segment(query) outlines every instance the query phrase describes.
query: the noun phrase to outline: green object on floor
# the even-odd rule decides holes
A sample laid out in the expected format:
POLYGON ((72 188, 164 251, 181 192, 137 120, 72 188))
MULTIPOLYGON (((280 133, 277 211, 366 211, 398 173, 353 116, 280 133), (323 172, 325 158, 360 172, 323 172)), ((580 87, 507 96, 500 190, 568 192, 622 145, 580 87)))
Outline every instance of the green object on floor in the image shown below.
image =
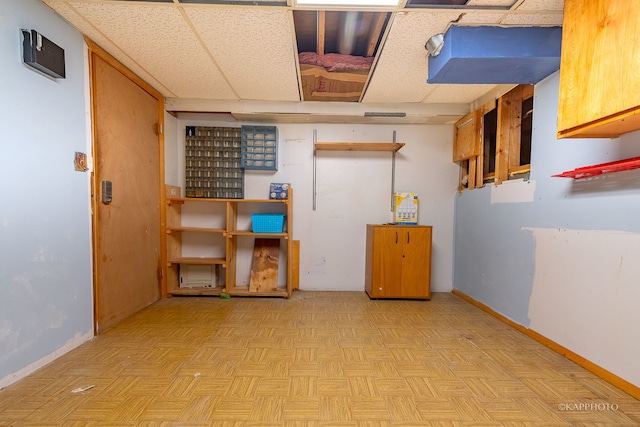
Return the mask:
POLYGON ((222 299, 230 299, 230 295, 226 294, 221 294, 220 297, 222 299))

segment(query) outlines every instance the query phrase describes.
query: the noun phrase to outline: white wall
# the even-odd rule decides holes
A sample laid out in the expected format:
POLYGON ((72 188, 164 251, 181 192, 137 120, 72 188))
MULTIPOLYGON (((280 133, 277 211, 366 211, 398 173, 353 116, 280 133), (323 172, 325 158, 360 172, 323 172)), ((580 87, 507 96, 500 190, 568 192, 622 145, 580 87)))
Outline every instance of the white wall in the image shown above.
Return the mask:
POLYGON ((456 221, 454 286, 516 322, 528 327, 635 385, 640 386, 640 341, 634 327, 640 323, 640 312, 637 308, 640 295, 638 258, 640 245, 640 171, 626 171, 581 181, 551 176, 563 171, 640 155, 640 131, 614 139, 556 139, 556 130, 559 77, 557 73, 535 85, 533 125, 531 181, 504 184, 510 188, 498 190, 493 185, 465 192, 456 200, 456 221))
MULTIPOLYGON (((452 139, 452 125, 361 125, 295 124, 277 123, 279 135, 279 168, 277 172, 245 171, 245 198, 267 198, 270 182, 290 182, 294 190, 294 238, 301 241, 300 286, 301 290, 364 291, 365 224, 370 223, 383 223, 392 221, 391 204, 391 186, 392 154, 385 152, 343 152, 319 151, 317 157, 316 189, 317 193, 316 210, 313 210, 313 132, 316 128, 318 142, 392 142, 394 129, 397 141, 407 144, 396 154, 396 191, 414 191, 419 197, 419 223, 433 227, 432 292, 449 292, 452 288, 453 206, 457 185, 458 169, 451 161, 452 139)), ((179 186, 184 187, 184 142, 185 126, 238 126, 242 123, 221 122, 215 116, 205 120, 195 114, 178 119, 176 153, 167 153, 167 160, 174 155, 179 165, 179 186)), ((238 257, 241 265, 242 259, 250 260, 248 255, 238 257)), ((239 265, 239 271, 249 267, 239 265)))
POLYGON ((76 151, 89 154, 86 97, 86 63, 84 42, 80 34, 38 0, 0 0, 0 63, 3 69, 0 84, 0 201, 0 389, 26 375, 93 336, 90 212, 89 205, 89 173, 74 171, 74 155, 76 151), (65 49, 66 79, 54 80, 32 70, 21 62, 22 28, 36 30, 65 49))

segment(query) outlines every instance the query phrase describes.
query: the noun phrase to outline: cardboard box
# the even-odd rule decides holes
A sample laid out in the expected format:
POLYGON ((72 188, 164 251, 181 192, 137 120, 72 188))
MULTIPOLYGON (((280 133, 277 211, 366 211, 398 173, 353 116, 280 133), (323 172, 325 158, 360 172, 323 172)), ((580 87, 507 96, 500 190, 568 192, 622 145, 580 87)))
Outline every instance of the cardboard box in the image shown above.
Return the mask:
POLYGON ((288 191, 290 184, 288 183, 271 183, 270 186, 269 199, 288 199, 288 191))
POLYGON ((395 199, 394 210, 394 223, 399 224, 405 224, 418 225, 418 197, 412 192, 394 192, 395 199))

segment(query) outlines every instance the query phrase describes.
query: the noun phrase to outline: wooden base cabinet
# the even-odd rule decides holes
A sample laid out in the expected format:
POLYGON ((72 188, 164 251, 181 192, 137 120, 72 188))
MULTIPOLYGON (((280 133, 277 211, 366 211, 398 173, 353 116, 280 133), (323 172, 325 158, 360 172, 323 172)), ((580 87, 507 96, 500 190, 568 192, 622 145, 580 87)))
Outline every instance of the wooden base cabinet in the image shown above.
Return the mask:
POLYGON ((367 224, 366 234, 365 289, 370 298, 385 298, 430 299, 431 254, 432 226, 406 225, 379 225, 367 224))

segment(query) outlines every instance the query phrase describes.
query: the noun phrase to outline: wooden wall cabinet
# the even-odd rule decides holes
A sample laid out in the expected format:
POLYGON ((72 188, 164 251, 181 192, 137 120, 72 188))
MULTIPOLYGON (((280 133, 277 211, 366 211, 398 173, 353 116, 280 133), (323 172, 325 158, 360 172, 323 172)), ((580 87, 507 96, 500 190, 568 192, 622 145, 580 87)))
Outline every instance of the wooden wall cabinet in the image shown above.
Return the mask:
POLYGON ((272 296, 289 298, 293 289, 294 245, 292 237, 293 215, 292 217, 293 189, 289 187, 288 199, 224 199, 167 197, 166 226, 166 256, 167 286, 166 295, 207 295, 216 296, 224 294, 235 296, 272 296), (286 258, 278 261, 286 263, 286 285, 275 290, 252 292, 247 285, 238 285, 237 274, 238 239, 251 239, 253 238, 280 239, 285 245, 286 258), (222 285, 213 287, 179 287, 179 269, 181 265, 210 265, 221 272, 222 285), (248 217, 253 213, 266 213, 264 212, 286 214, 283 233, 256 233, 252 231, 248 217), (196 234, 204 249, 216 252, 216 256, 183 256, 183 238, 185 233, 196 234), (201 220, 196 224, 191 224, 187 218, 183 218, 183 208, 187 204, 206 204, 216 213, 210 215, 217 218, 194 218, 201 220), (243 220, 240 227, 241 216, 243 220))
POLYGON ((365 289, 370 298, 389 298, 430 299, 431 254, 432 226, 374 225, 368 223, 366 233, 365 289))
POLYGON ((640 51, 637 47, 640 43, 640 2, 625 0, 565 0, 561 59, 558 122, 557 137, 617 137, 622 134, 640 129, 640 51))
POLYGON ((459 162, 480 155, 480 145, 481 141, 480 126, 481 120, 480 109, 470 113, 454 124, 454 139, 453 162, 459 162))

